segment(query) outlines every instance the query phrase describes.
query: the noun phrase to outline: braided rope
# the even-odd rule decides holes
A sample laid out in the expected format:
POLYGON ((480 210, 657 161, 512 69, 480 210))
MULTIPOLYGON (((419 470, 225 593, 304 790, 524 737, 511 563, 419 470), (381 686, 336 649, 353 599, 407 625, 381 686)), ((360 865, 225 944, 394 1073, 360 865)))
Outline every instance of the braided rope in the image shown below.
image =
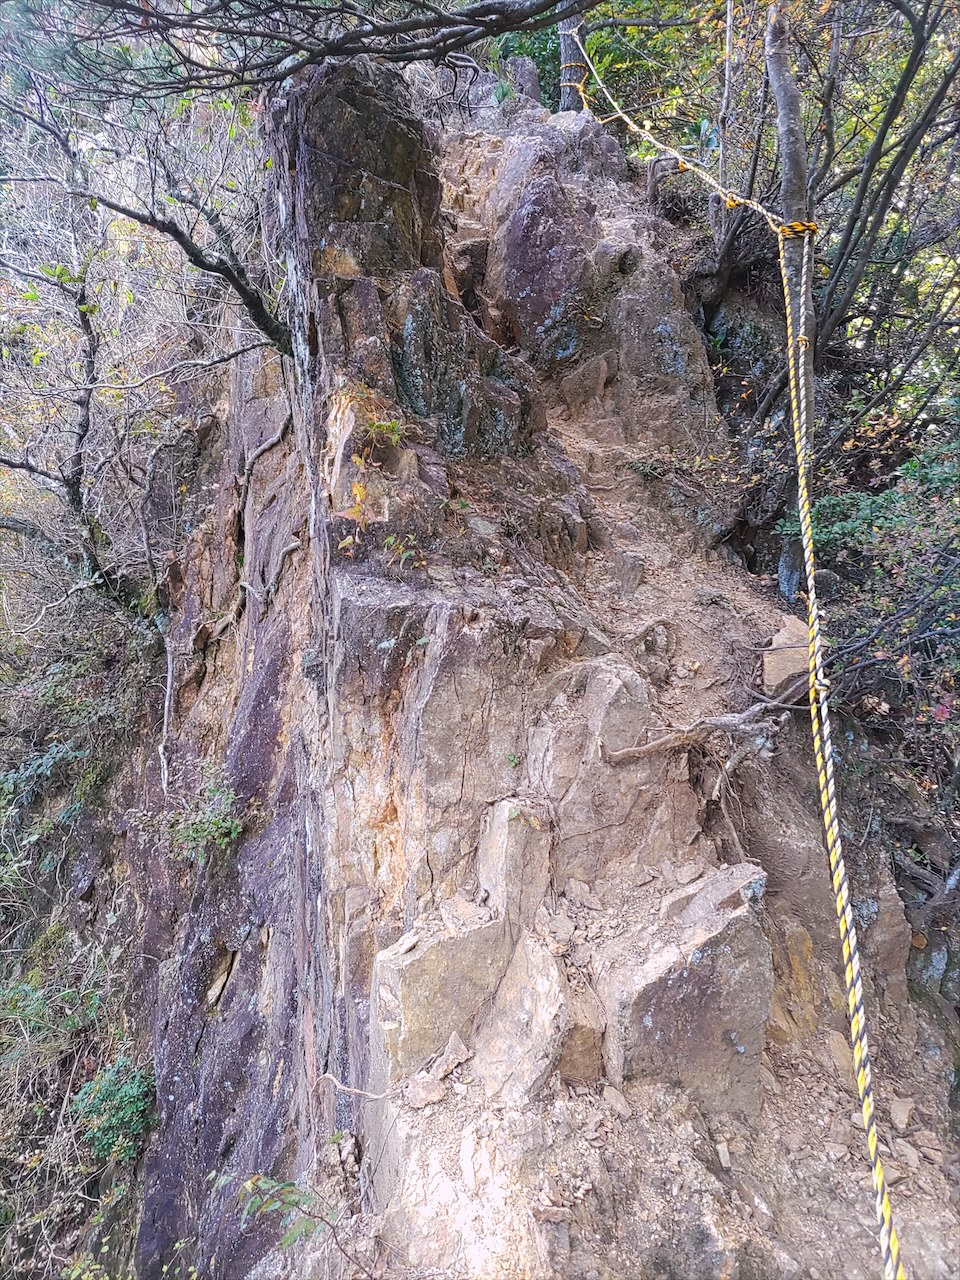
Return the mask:
POLYGON ((798 501, 808 601, 809 655, 809 703, 820 800, 841 944, 855 1074, 872 1171, 885 1280, 906 1280, 879 1150, 857 935, 843 854, 839 824, 829 706, 829 686, 824 673, 821 625, 816 591, 812 512, 808 476, 810 463, 808 404, 805 388, 807 372, 801 353, 809 343, 807 332, 810 321, 806 305, 813 258, 813 234, 806 231, 804 238, 800 315, 796 333, 785 251, 787 235, 778 235, 780 269, 786 305, 789 385, 798 478, 798 501))
MULTIPOLYGON (((811 424, 808 420, 810 367, 803 354, 809 349, 812 318, 808 309, 817 225, 814 221, 783 221, 758 202, 723 188, 712 175, 667 145, 627 115, 612 96, 579 38, 573 35, 583 59, 618 119, 631 131, 676 160, 680 172, 690 171, 722 196, 727 208, 748 207, 761 215, 776 236, 786 315, 788 380, 798 479, 798 502, 805 573, 807 584, 809 649, 808 686, 811 723, 820 802, 842 952, 850 1034, 857 1086, 871 1167, 885 1280, 907 1280, 879 1150, 858 943, 840 834, 829 704, 829 685, 824 673, 823 644, 815 580, 814 540, 809 481, 811 424), (794 319, 795 304, 789 278, 786 251, 787 240, 803 237, 803 251, 798 324, 794 319)), ((585 81, 578 86, 584 105, 588 107, 585 81)))

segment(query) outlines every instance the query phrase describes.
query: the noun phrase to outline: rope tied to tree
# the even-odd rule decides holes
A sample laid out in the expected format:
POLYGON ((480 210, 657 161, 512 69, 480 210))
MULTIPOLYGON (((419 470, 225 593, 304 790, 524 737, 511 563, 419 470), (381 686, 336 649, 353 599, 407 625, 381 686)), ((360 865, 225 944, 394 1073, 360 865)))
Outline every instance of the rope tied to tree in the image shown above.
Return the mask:
MULTIPOLYGON (((560 84, 560 88, 572 88, 577 90, 580 96, 585 109, 587 108, 586 85, 589 74, 588 70, 579 81, 566 81, 561 79, 560 84)), ((568 62, 560 64, 560 69, 561 75, 564 71, 571 70, 584 71, 584 64, 581 62, 572 63, 568 62)))
POLYGON ((782 224, 778 227, 778 234, 781 238, 786 239, 814 234, 818 231, 818 224, 813 221, 796 221, 788 223, 782 224))
MULTIPOLYGON (((618 117, 630 130, 678 162, 678 172, 691 172, 722 196, 727 208, 748 207, 760 214, 776 237, 786 316, 788 380, 798 482, 798 502, 808 607, 808 696, 820 805, 841 945, 850 1034, 857 1088, 869 1153, 884 1274, 884 1280, 907 1280, 880 1155, 857 935, 842 847, 836 790, 835 765, 828 697, 831 688, 824 672, 823 641, 816 588, 813 522, 809 483, 811 424, 808 417, 812 392, 810 363, 797 357, 809 349, 813 318, 808 309, 817 223, 811 220, 783 221, 758 202, 725 189, 713 176, 655 137, 646 121, 642 128, 616 103, 578 37, 574 37, 590 73, 618 117), (798 305, 790 281, 786 250, 787 242, 798 237, 803 241, 800 298, 798 305)), ((587 106, 585 88, 580 93, 587 106)))

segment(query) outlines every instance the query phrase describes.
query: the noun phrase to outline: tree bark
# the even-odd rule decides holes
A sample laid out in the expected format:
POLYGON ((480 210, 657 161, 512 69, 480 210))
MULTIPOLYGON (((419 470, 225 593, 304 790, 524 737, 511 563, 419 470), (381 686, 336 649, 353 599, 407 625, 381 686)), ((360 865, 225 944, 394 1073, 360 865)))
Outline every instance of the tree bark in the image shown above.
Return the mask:
POLYGON ((561 85, 559 107, 560 111, 580 111, 584 105, 579 86, 585 83, 589 74, 589 70, 579 46, 585 39, 585 26, 583 18, 579 13, 563 20, 559 25, 561 70, 560 75, 561 85))
POLYGON ((734 24, 734 0, 727 0, 724 60, 724 83, 722 99, 718 121, 719 147, 719 182, 726 189, 728 182, 728 132, 733 86, 733 46, 734 24))
MULTIPOLYGON (((766 62, 771 90, 776 106, 782 169, 780 193, 784 222, 812 220, 813 210, 807 187, 808 168, 806 144, 802 119, 800 95, 790 63, 788 49, 788 28, 776 5, 771 5, 765 43, 766 62)), ((807 383, 812 384, 812 369, 814 326, 812 279, 806 281, 806 289, 801 276, 805 236, 787 238, 784 246, 789 290, 794 302, 794 331, 796 336, 805 335, 810 345, 801 349, 802 362, 809 375, 807 383), (801 315, 806 317, 805 325, 801 323, 801 315)))
MULTIPOLYGON (((812 220, 812 210, 808 193, 808 167, 806 143, 802 120, 800 95, 789 59, 787 24, 775 3, 769 8, 765 45, 766 63, 771 90, 776 106, 782 170, 780 196, 785 223, 812 220)), ((812 291, 812 271, 804 281, 803 264, 807 235, 786 238, 781 244, 784 260, 787 318, 791 319, 794 340, 802 336, 808 340, 796 349, 795 353, 801 384, 801 406, 811 433, 814 419, 813 368, 815 321, 812 291)), ((790 599, 795 595, 799 577, 800 557, 799 539, 789 539, 784 542, 779 569, 781 591, 790 599)), ((796 500, 796 483, 791 486, 790 498, 796 500)))

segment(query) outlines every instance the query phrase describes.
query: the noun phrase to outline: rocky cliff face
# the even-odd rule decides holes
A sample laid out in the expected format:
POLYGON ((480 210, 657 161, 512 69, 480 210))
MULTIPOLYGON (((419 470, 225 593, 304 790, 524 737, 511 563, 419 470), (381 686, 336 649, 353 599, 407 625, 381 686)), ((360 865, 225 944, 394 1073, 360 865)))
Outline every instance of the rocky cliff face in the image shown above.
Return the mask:
MULTIPOLYGON (((195 872, 164 857, 136 812, 164 806, 155 738, 148 736, 117 791, 114 871, 122 877, 126 922, 143 940, 131 1014, 155 1045, 159 1122, 145 1159, 135 1253, 138 1275, 156 1280, 179 1261, 213 1280, 288 1276, 780 1278, 877 1275, 871 1194, 851 1083, 829 890, 802 721, 674 733, 749 706, 757 650, 782 624, 776 600, 708 546, 709 506, 669 457, 708 454, 720 431, 708 362, 669 261, 667 230, 649 211, 617 145, 589 115, 552 117, 527 99, 481 107, 454 129, 424 122, 411 88, 388 69, 359 64, 312 73, 273 109, 278 211, 296 339, 292 366, 269 357, 233 376, 208 453, 217 496, 173 579, 175 672, 169 788, 195 787, 202 761, 218 762, 245 810, 243 839, 195 872), (284 1249, 269 1214, 242 1225, 240 1185, 254 1172, 311 1185, 324 1229, 284 1249)), ((853 841, 855 880, 878 1044, 881 1110, 914 1275, 949 1276, 955 1232, 943 1167, 945 1097, 951 1067, 939 1032, 909 1010, 903 974, 910 935, 889 876, 853 841)))

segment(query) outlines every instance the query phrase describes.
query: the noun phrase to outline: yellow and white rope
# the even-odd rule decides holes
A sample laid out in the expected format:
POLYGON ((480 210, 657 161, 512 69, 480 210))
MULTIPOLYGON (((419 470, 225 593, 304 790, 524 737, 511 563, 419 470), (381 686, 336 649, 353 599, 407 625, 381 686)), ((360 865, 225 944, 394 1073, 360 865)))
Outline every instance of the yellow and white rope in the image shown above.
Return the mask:
MULTIPOLYGON (((809 705, 820 802, 841 945, 856 1082, 870 1159, 885 1280, 907 1280, 880 1155, 857 937, 840 835, 829 705, 829 686, 824 673, 823 644, 815 578, 814 540, 809 479, 812 425, 809 421, 810 362, 806 358, 813 318, 808 311, 817 224, 812 221, 785 222, 758 202, 723 188, 712 175, 654 136, 648 127, 639 125, 615 101, 578 36, 573 35, 585 63, 610 107, 629 130, 677 161, 679 170, 691 172, 722 196, 728 208, 747 207, 760 214, 777 239, 786 317, 788 379, 798 482, 798 502, 805 573, 807 584, 809 650, 809 705), (787 242, 796 237, 804 238, 799 306, 794 299, 787 264, 787 242)), ((585 79, 578 86, 584 105, 588 106, 585 79)))
MULTIPOLYGON (((821 627, 816 589, 812 510, 809 485, 810 435, 803 352, 808 343, 807 289, 801 288, 798 326, 794 322, 794 305, 788 277, 785 247, 789 236, 778 234, 780 268, 786 306, 789 384, 798 480, 798 503, 808 601, 809 661, 809 704, 820 800, 840 937, 856 1080, 871 1165, 885 1280, 905 1280, 906 1275, 900 1256, 900 1247, 878 1147, 878 1138, 857 936, 843 854, 839 824, 829 706, 829 687, 824 671, 821 627)), ((803 281, 808 284, 812 270, 813 232, 804 231, 803 281)))

